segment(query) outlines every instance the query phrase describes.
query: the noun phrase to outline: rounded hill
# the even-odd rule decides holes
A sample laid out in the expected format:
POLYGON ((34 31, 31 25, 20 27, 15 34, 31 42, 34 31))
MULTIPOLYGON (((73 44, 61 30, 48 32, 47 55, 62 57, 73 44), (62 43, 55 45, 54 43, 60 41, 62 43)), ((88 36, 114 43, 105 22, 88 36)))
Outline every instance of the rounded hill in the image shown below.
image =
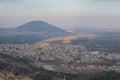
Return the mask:
POLYGON ((53 32, 66 32, 66 31, 55 26, 46 22, 42 21, 32 21, 30 22, 29 22, 18 27, 17 28, 18 30, 27 31, 40 31, 53 32))

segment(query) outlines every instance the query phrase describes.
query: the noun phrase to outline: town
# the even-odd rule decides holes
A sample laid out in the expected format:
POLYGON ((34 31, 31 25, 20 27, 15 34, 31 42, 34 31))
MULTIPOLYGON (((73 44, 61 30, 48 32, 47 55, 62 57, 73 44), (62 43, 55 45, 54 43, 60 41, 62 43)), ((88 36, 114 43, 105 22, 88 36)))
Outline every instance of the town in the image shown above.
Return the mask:
POLYGON ((120 70, 120 54, 114 53, 116 54, 106 52, 104 51, 94 51, 89 49, 84 45, 77 44, 79 45, 70 44, 52 43, 40 43, 39 45, 21 44, 1 44, 0 47, 0 53, 8 55, 10 55, 17 58, 17 57, 27 59, 28 61, 30 60, 34 61, 34 62, 37 67, 41 67, 47 70, 51 70, 59 72, 72 73, 83 73, 88 72, 93 73, 91 72, 108 71, 114 71, 112 70, 119 72, 120 70))

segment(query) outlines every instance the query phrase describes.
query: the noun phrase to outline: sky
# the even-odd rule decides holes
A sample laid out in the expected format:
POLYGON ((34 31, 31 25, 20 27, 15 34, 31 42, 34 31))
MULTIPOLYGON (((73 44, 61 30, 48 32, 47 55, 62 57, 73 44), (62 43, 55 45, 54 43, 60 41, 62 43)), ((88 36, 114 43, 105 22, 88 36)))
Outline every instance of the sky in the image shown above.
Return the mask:
POLYGON ((37 20, 45 21, 52 24, 57 26, 61 28, 66 28, 71 29, 69 28, 84 27, 100 28, 107 29, 120 29, 120 0, 0 0, 0 27, 16 27, 21 25, 27 22, 37 20))

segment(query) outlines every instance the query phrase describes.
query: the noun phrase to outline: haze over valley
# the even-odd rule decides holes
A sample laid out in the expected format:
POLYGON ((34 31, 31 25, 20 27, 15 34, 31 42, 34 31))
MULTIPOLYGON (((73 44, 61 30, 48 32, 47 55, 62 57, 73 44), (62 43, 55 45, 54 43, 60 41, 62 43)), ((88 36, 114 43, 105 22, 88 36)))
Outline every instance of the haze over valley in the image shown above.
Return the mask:
POLYGON ((0 0, 0 80, 120 80, 120 21, 120 0, 0 0))
MULTIPOLYGON (((75 80, 82 79, 88 79, 86 80, 92 79, 92 80, 96 79, 95 73, 96 74, 106 74, 105 79, 107 76, 113 78, 115 77, 106 75, 110 73, 109 72, 113 71, 116 76, 119 75, 120 69, 120 49, 119 51, 120 45, 120 33, 118 32, 108 32, 100 31, 102 32, 93 31, 88 29, 88 31, 85 31, 81 29, 81 31, 75 31, 71 32, 57 27, 46 22, 42 21, 32 21, 15 28, 10 28, 0 29, 0 58, 1 56, 0 63, 1 79, 8 80, 10 80, 10 78, 15 79, 19 79, 19 80, 23 79, 28 80, 37 80, 41 79, 46 80, 55 80, 52 78, 57 78, 69 80, 73 80, 72 76, 76 75, 75 80), (9 75, 11 76, 5 78, 4 75, 9 75), (49 74, 50 78, 47 78, 49 74), (84 76, 81 75, 84 74, 84 76)), ((101 76, 103 75, 99 75, 99 77, 101 76)))

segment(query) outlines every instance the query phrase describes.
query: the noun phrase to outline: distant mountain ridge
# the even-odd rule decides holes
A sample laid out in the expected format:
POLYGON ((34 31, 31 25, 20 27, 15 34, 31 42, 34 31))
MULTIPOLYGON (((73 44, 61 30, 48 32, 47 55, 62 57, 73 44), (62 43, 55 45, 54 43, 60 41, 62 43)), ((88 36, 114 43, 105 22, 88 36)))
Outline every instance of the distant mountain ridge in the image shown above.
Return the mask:
POLYGON ((17 30, 28 31, 39 31, 52 32, 66 32, 66 31, 55 26, 43 21, 33 21, 29 22, 18 27, 17 26, 17 30))
POLYGON ((10 28, 0 29, 0 43, 29 43, 39 41, 44 39, 58 36, 63 36, 68 35, 71 33, 66 31, 66 30, 59 28, 58 27, 43 21, 32 21, 30 22, 29 22, 15 28, 10 28))
POLYGON ((103 33, 104 29, 98 28, 86 27, 77 27, 79 28, 75 28, 74 31, 77 32, 89 32, 87 33, 91 32, 96 33, 97 32, 101 32, 102 31, 103 33))

